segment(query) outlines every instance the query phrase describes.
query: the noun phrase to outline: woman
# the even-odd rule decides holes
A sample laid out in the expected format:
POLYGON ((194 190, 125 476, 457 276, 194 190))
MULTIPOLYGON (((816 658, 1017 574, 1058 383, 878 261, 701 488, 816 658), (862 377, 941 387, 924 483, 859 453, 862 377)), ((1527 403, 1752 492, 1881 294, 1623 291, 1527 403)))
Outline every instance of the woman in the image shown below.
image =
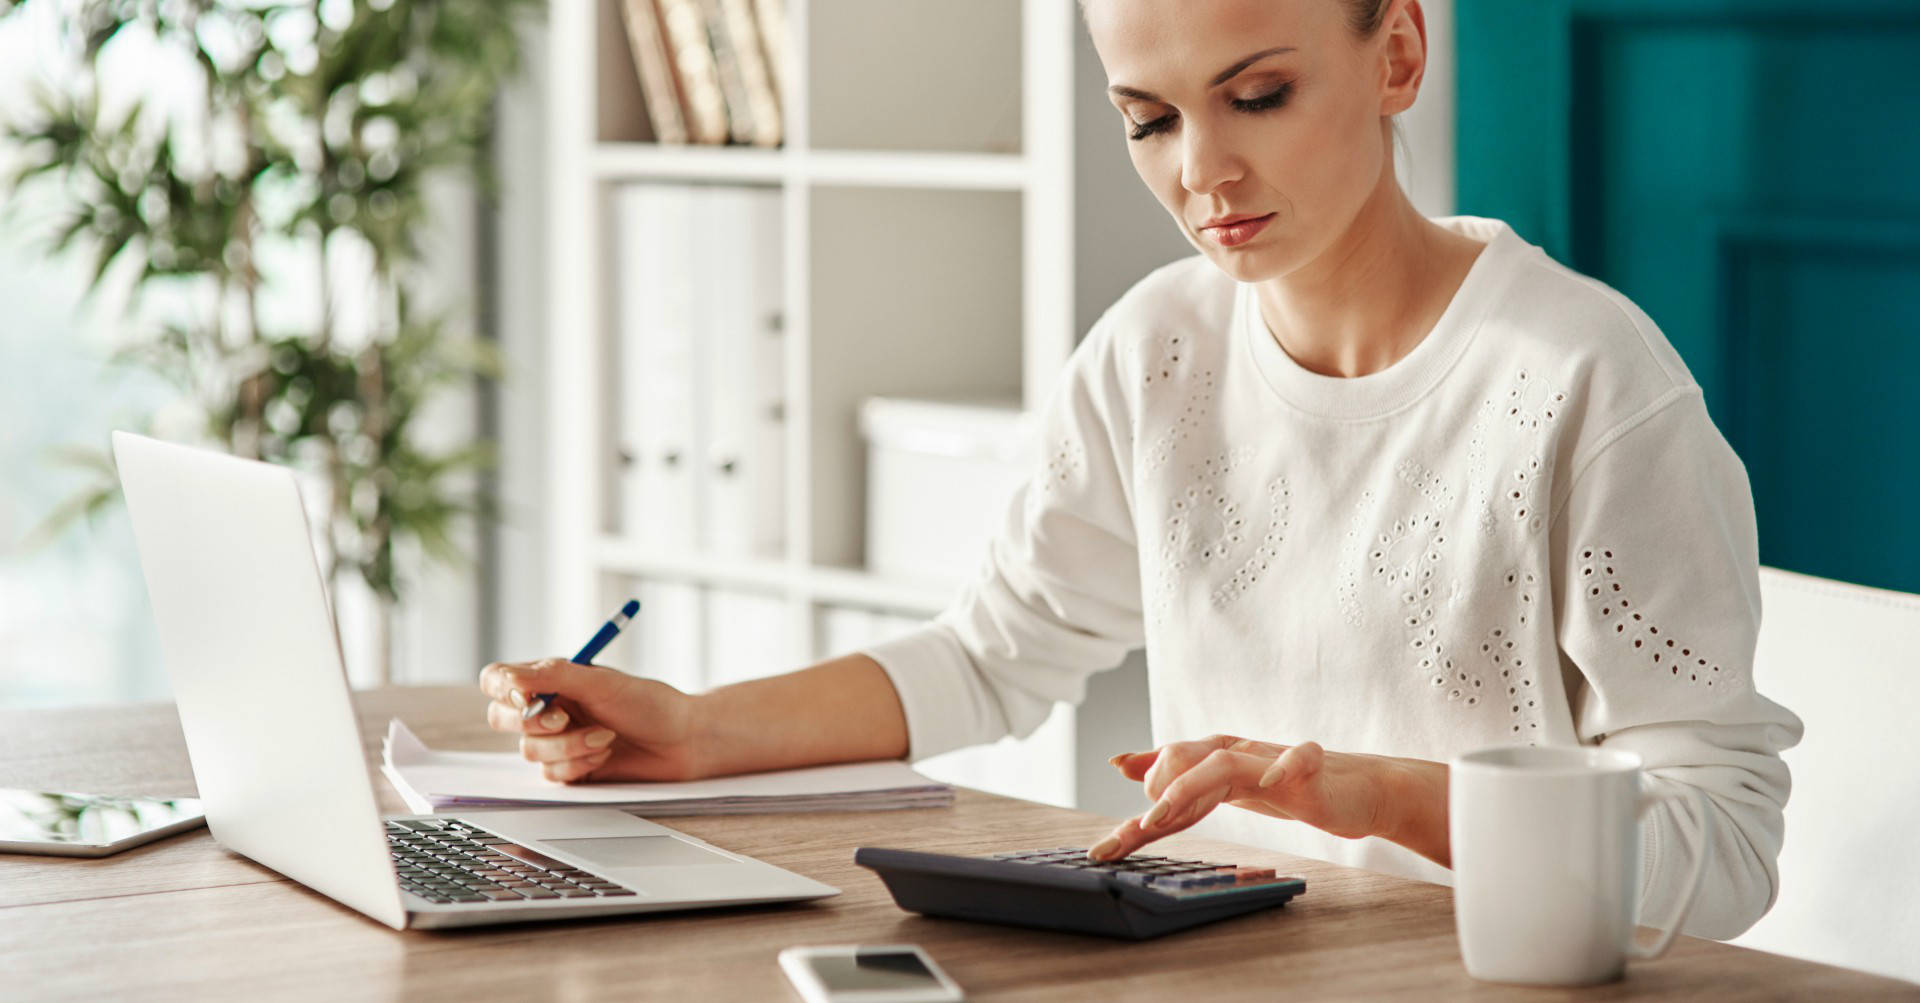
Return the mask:
MULTIPOLYGON (((1391 117, 1413 104, 1425 64, 1425 23, 1417 0, 1085 0, 1084 9, 1139 174, 1201 254, 1151 273, 1102 316, 1073 357, 1044 415, 1043 464, 1010 509, 985 571, 956 604, 919 633, 798 672, 689 697, 658 682, 557 662, 489 666, 482 675, 494 727, 517 732, 526 692, 560 692, 562 707, 525 726, 522 750, 555 780, 679 778, 847 760, 928 755, 1035 729, 1056 700, 1078 700, 1086 677, 1146 645, 1157 750, 1114 757, 1155 803, 1089 851, 1106 859, 1206 820, 1212 834, 1400 873, 1446 880, 1447 758, 1464 749, 1506 743, 1599 744, 1640 753, 1657 784, 1698 786, 1720 814, 1711 875, 1686 929, 1701 936, 1733 937, 1771 904, 1789 775, 1778 753, 1798 740, 1798 719, 1753 691, 1749 669, 1760 612, 1752 506, 1743 468, 1709 420, 1689 371, 1649 319, 1615 291, 1561 267, 1495 220, 1421 218, 1392 174, 1391 117)), ((1675 816, 1655 812, 1644 824, 1643 902, 1651 916, 1669 915, 1687 859, 1675 816)))

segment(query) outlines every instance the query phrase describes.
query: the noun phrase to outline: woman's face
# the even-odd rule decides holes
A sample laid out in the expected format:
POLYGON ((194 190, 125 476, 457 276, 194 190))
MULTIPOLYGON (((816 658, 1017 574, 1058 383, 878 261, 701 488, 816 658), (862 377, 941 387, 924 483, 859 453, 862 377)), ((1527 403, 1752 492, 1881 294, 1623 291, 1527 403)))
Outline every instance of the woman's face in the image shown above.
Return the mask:
POLYGON ((1102 60, 1137 172, 1191 242, 1228 274, 1247 283, 1285 275, 1324 253, 1347 229, 1389 168, 1382 118, 1403 109, 1383 54, 1388 30, 1361 41, 1350 29, 1343 0, 1085 0, 1089 31, 1102 60), (1217 225, 1251 217, 1244 226, 1217 225))

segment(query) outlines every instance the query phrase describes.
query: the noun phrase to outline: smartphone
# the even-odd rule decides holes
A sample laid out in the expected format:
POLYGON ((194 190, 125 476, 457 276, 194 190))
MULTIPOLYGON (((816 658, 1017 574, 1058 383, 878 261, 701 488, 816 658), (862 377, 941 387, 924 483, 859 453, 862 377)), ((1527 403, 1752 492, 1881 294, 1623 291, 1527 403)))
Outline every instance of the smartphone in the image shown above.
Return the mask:
POLYGON ((121 797, 34 790, 0 789, 0 853, 31 853, 67 856, 101 857, 206 823, 200 801, 190 798, 121 797))
POLYGON ((777 956, 783 970, 807 1003, 956 1003, 965 999, 959 987, 918 945, 848 945, 787 948, 777 956))

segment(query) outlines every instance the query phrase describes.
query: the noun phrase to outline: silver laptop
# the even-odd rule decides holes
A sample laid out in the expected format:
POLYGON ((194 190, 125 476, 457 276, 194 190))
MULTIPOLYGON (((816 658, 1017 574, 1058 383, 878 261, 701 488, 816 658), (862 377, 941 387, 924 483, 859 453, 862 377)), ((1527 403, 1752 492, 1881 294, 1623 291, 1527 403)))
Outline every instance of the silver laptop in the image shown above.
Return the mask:
POLYGON ((287 469, 115 432, 114 450, 195 777, 213 836, 219 843, 393 928, 429 928, 812 899, 838 894, 837 889, 616 810, 592 808, 521 809, 380 818, 337 641, 295 476, 287 469))

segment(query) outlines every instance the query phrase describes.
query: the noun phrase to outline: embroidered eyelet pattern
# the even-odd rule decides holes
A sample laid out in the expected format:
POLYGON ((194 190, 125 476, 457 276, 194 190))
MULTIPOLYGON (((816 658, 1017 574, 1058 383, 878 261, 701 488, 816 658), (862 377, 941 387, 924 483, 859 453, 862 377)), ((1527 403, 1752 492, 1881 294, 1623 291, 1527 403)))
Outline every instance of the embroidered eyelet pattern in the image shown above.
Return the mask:
POLYGON ((1048 457, 1045 476, 1049 488, 1056 490, 1068 483, 1085 469, 1085 455, 1083 445, 1074 439, 1062 437, 1048 457))
POLYGON ((1485 400, 1477 410, 1468 447, 1468 471, 1469 483, 1472 487, 1472 511, 1477 524, 1483 535, 1490 538, 1498 533, 1499 522, 1492 509, 1491 500, 1492 490, 1486 473, 1487 431, 1495 405, 1492 400, 1485 400))
POLYGON ((1545 529, 1543 486, 1549 483, 1550 458, 1542 445, 1547 431, 1567 409, 1567 394, 1546 379, 1523 368, 1517 370, 1505 401, 1485 400, 1477 413, 1468 452, 1469 474, 1473 488, 1473 508, 1484 536, 1497 536, 1503 523, 1516 525, 1528 536, 1545 529), (1491 478, 1487 470, 1487 435, 1490 426, 1502 422, 1533 441, 1533 448, 1502 478, 1491 478))
MULTIPOLYGON (((1529 669, 1519 643, 1520 631, 1504 626, 1493 626, 1477 642, 1478 655, 1488 672, 1487 679, 1504 690, 1504 701, 1510 713, 1510 734, 1527 738, 1528 744, 1536 744, 1541 717, 1533 672, 1529 669)), ((1538 578, 1532 572, 1510 569, 1503 574, 1501 584, 1519 608, 1516 617, 1519 626, 1525 626, 1532 617, 1538 578)), ((1489 700, 1500 699, 1500 693, 1489 693, 1489 700)), ((1475 678, 1472 685, 1479 686, 1480 680, 1475 678)))
POLYGON ((1510 391, 1505 415, 1516 430, 1527 431, 1538 430, 1555 421, 1565 408, 1567 396, 1545 379, 1531 374, 1524 368, 1516 372, 1515 381, 1510 391))
POLYGON ((1057 499, 1070 483, 1082 475, 1085 469, 1085 448, 1078 442, 1063 436, 1046 455, 1046 464, 1035 482, 1028 485, 1025 495, 1025 516, 1029 525, 1037 521, 1045 505, 1057 499))
POLYGON ((1085 469, 1084 447, 1076 441, 1062 437, 1047 455, 1045 466, 1034 483, 1029 484, 1025 493, 1025 518, 1030 525, 1038 520, 1045 506, 1059 497, 1069 484, 1082 475, 1085 469))
MULTIPOLYGON (((1509 393, 1505 417, 1517 431, 1543 434, 1565 410, 1568 395, 1549 381, 1522 368, 1516 372, 1514 384, 1509 393)), ((1547 482, 1546 460, 1536 442, 1536 450, 1518 462, 1504 483, 1502 503, 1513 521, 1529 534, 1537 533, 1545 527, 1544 502, 1536 489, 1547 482)))
POLYGON ((1616 639, 1647 669, 1688 685, 1714 686, 1722 677, 1722 666, 1696 646, 1661 629, 1634 601, 1617 574, 1614 552, 1603 546, 1585 546, 1580 549, 1574 587, 1579 588, 1602 631, 1616 639))
POLYGON ((1363 558, 1365 551, 1361 546, 1361 538, 1373 510, 1373 492, 1369 490, 1362 492, 1360 505, 1356 506, 1346 536, 1348 557, 1344 562, 1337 588, 1338 602, 1344 620, 1350 628, 1362 628, 1365 624, 1364 607, 1360 600, 1360 581, 1365 562, 1363 558))
POLYGON ((1253 538, 1249 514, 1224 488, 1230 477, 1253 460, 1254 449, 1243 447, 1201 461, 1195 481, 1172 498, 1160 553, 1155 615, 1161 615, 1177 592, 1179 583, 1190 569, 1234 565, 1226 580, 1211 591, 1210 600, 1215 609, 1229 605, 1270 570, 1289 525, 1290 491, 1285 477, 1272 478, 1265 489, 1265 524, 1251 553, 1241 558, 1246 541, 1253 538))
POLYGON ((1214 608, 1222 608, 1234 601, 1264 575, 1277 557, 1278 546, 1284 539, 1289 524, 1290 504, 1290 491, 1284 478, 1276 478, 1267 485, 1268 528, 1254 552, 1234 572, 1229 580, 1214 590, 1210 597, 1214 608))
POLYGON ((1175 334, 1167 337, 1159 346, 1158 358, 1150 358, 1143 349, 1140 358, 1142 384, 1150 391, 1159 385, 1171 386, 1177 381, 1187 383, 1183 404, 1171 423, 1146 448, 1141 465, 1143 472, 1155 472, 1171 463, 1180 444, 1188 440, 1203 418, 1210 412, 1214 399, 1216 378, 1213 369, 1204 369, 1190 373, 1192 347, 1187 336, 1175 334))
MULTIPOLYGON (((1453 506, 1454 494, 1444 481, 1416 462, 1406 458, 1395 466, 1397 477, 1432 507, 1398 520, 1366 539, 1360 565, 1367 579, 1398 597, 1402 632, 1413 655, 1415 668, 1445 700, 1476 708, 1486 702, 1485 682, 1468 670, 1448 644, 1438 622, 1437 607, 1458 597, 1458 584, 1450 596, 1439 583, 1438 573, 1448 539, 1440 517, 1453 506)), ((1374 506, 1367 504, 1362 511, 1372 512, 1374 506)), ((1370 493, 1362 499, 1371 503, 1370 493)))
POLYGON ((1378 584, 1390 588, 1408 588, 1418 590, 1421 599, 1431 598, 1433 580, 1440 558, 1440 547, 1447 542, 1436 515, 1422 512, 1395 522, 1374 537, 1367 555, 1366 566, 1372 579, 1378 584))
POLYGON ((1430 506, 1430 511, 1439 512, 1450 509, 1453 502, 1452 492, 1443 481, 1422 465, 1410 458, 1405 458, 1396 467, 1396 474, 1402 482, 1415 489, 1430 506))

